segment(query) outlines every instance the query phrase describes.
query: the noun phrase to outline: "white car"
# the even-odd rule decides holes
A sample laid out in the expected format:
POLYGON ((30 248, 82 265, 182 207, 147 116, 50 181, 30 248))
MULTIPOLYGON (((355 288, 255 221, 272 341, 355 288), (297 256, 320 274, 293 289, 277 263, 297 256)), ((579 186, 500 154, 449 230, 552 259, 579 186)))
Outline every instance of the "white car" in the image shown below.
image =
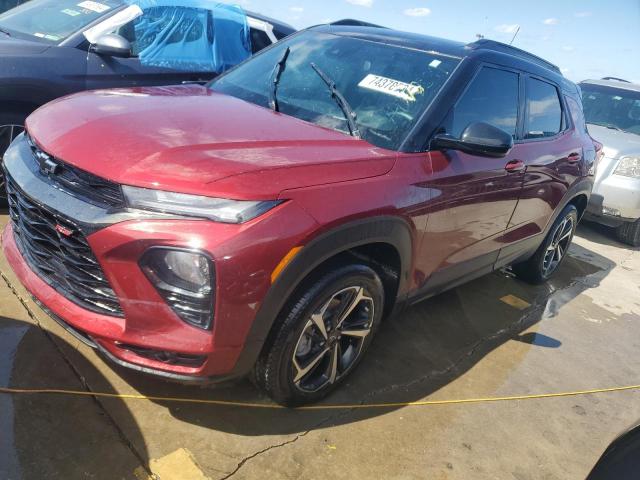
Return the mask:
POLYGON ((593 191, 587 213, 587 219, 616 228, 617 235, 620 240, 632 246, 640 246, 640 85, 608 77, 601 80, 587 80, 580 83, 583 95, 583 103, 585 116, 591 136, 604 145, 604 156, 598 165, 593 191))

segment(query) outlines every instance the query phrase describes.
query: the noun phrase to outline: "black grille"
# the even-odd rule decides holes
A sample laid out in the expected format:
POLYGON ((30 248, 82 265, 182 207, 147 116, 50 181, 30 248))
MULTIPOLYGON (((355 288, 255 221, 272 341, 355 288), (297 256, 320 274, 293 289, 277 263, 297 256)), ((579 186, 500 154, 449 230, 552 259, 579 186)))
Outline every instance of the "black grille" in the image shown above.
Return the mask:
POLYGON ((47 176, 52 183, 72 195, 99 206, 109 208, 121 208, 125 206, 125 200, 120 185, 101 178, 65 163, 51 156, 39 148, 30 136, 27 136, 27 141, 34 155, 34 159, 42 176, 47 176), (54 172, 47 171, 44 165, 44 161, 51 161, 50 165, 54 167, 54 172))
POLYGON ((117 298, 84 236, 73 223, 61 216, 39 205, 22 192, 9 175, 6 175, 7 189, 11 219, 18 248, 33 271, 58 292, 81 307, 94 312, 114 316, 124 316, 117 298))

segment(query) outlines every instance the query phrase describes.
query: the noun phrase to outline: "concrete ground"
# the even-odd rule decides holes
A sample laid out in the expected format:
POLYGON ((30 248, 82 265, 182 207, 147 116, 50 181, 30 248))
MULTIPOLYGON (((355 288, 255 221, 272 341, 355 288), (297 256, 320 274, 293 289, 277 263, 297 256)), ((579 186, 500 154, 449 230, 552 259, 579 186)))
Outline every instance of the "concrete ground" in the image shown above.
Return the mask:
MULTIPOLYGON (((0 478, 5 479, 182 479, 342 478, 437 479, 584 479, 611 439, 640 420, 639 392, 629 391, 585 396, 491 403, 313 411, 271 410, 105 398, 0 394, 0 478)), ((370 352, 349 383, 326 401, 350 404, 474 398, 558 392, 640 384, 640 253, 617 243, 605 228, 582 224, 563 270, 549 285, 533 287, 498 272, 420 304, 382 327, 370 352)), ((58 388, 102 392, 137 393, 155 396, 269 402, 246 381, 209 390, 170 384, 113 367, 65 332, 31 301, 4 261, 0 260, 0 386, 58 388)))

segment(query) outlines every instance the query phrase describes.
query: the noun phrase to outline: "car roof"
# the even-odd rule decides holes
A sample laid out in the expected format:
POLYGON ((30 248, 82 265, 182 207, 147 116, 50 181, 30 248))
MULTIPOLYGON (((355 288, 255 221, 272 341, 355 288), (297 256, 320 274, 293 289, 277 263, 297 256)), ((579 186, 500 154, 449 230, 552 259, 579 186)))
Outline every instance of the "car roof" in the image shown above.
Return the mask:
POLYGON ((312 28, 334 34, 353 37, 391 45, 427 51, 460 58, 465 58, 477 52, 491 52, 510 56, 527 63, 535 65, 549 71, 558 76, 562 76, 560 69, 555 65, 533 54, 507 44, 487 39, 483 39, 470 43, 459 42, 431 36, 386 28, 354 20, 342 20, 330 24, 317 26, 312 28))
POLYGON ((580 84, 587 84, 601 86, 610 87, 623 90, 627 90, 636 92, 640 92, 640 84, 631 83, 623 80, 605 79, 591 79, 580 82, 580 84))
POLYGON ((293 26, 283 22, 261 14, 246 10, 245 11, 246 15, 253 18, 269 23, 277 30, 288 35, 297 31, 293 26))

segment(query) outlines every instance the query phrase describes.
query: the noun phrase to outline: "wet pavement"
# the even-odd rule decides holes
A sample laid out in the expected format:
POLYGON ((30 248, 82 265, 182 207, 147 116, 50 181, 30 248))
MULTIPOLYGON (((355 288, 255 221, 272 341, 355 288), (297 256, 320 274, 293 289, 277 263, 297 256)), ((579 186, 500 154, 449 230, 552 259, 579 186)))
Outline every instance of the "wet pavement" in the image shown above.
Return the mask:
MULTIPOLYGON (((143 400, 50 396, 0 396, 0 479, 148 479, 151 474, 161 479, 286 478, 316 478, 467 479, 472 478, 541 479, 583 479, 612 438, 640 420, 640 392, 632 391, 585 396, 492 403, 311 411, 268 410, 143 400)), ((349 382, 328 399, 328 403, 352 404, 478 398, 558 392, 640 384, 640 253, 616 242, 606 228, 583 224, 560 274, 549 284, 532 288, 501 271, 423 302, 382 326, 371 350, 349 382)), ((254 402, 269 402, 246 381, 212 388, 189 387, 168 383, 110 366, 88 348, 69 335, 31 301, 0 254, 0 386, 65 389, 254 402)), ((6 223, 6 216, 0 215, 0 225, 6 223)))

